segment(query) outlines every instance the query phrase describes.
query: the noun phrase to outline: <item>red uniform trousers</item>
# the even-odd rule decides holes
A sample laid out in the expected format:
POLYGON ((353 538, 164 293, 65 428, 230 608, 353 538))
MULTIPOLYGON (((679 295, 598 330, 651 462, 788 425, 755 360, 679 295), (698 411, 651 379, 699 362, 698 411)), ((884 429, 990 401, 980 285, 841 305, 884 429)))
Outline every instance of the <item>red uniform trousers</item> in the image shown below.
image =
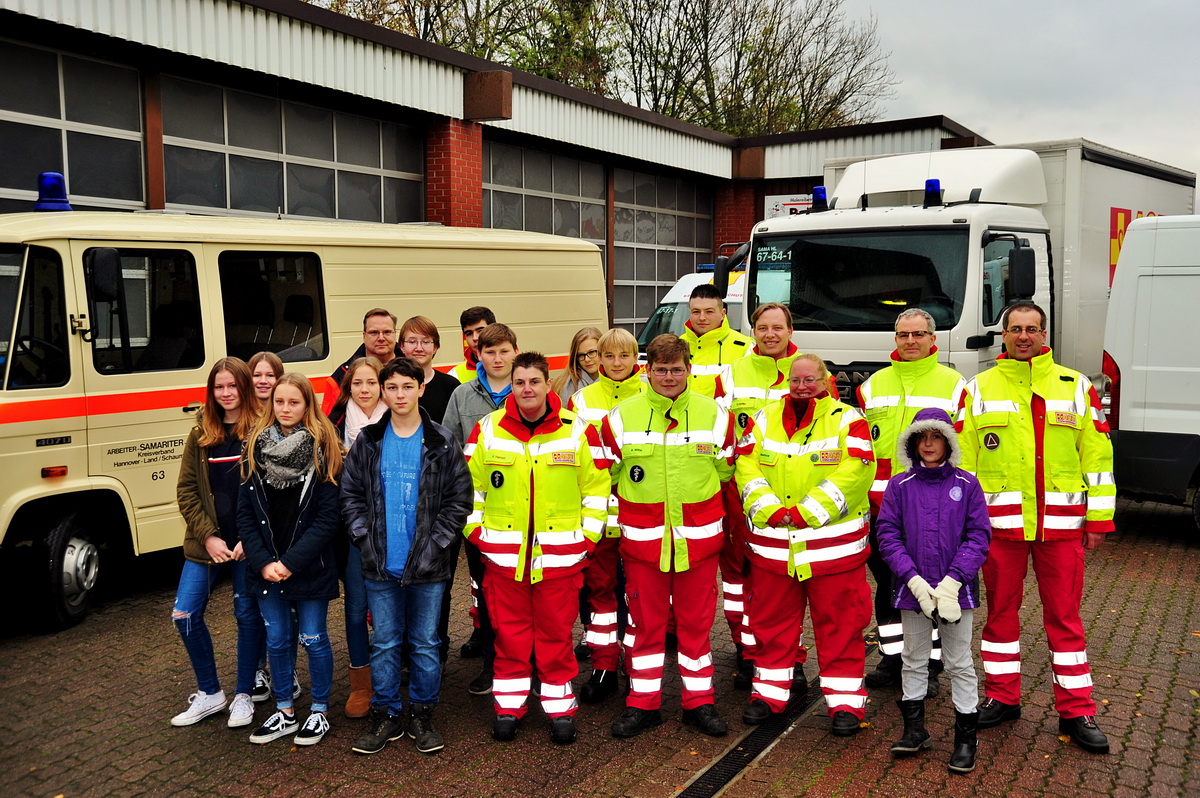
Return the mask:
POLYGON ((1029 559, 1031 554, 1043 611, 1043 622, 1051 655, 1055 701, 1059 715, 1067 719, 1095 714, 1096 706, 1091 697, 1092 679, 1087 657, 1085 632, 1080 615, 1084 570, 1084 551, 1081 538, 1067 541, 1013 541, 993 537, 983 571, 987 601, 987 619, 982 632, 981 651, 985 674, 985 696, 1007 704, 1021 703, 1020 609, 1029 559))
POLYGON ((584 574, 584 583, 588 590, 588 602, 591 614, 586 630, 585 639, 590 649, 593 668, 597 670, 616 671, 619 666, 620 653, 617 632, 618 605, 616 593, 619 559, 619 549, 620 537, 606 537, 600 540, 588 561, 584 574))
POLYGON ((524 717, 532 676, 531 654, 537 662, 542 707, 547 717, 574 715, 577 708, 571 682, 578 674, 578 665, 572 647, 572 628, 579 610, 578 597, 583 577, 581 571, 554 576, 532 585, 527 578, 519 583, 488 564, 485 569, 483 590, 495 635, 495 653, 493 693, 496 714, 524 717))
POLYGON ((744 658, 753 660, 754 636, 745 623, 745 598, 749 593, 747 582, 749 577, 748 552, 745 540, 746 523, 740 495, 735 484, 731 481, 723 486, 722 497, 725 510, 725 538, 719 561, 723 599, 723 612, 734 643, 742 647, 744 658))
POLYGON ((757 641, 752 697, 762 699, 775 713, 782 712, 788 703, 794 663, 801 636, 806 603, 812 617, 821 688, 826 700, 829 715, 841 709, 863 719, 867 694, 864 686, 865 654, 863 631, 870 622, 872 610, 871 597, 863 565, 846 572, 815 577, 802 581, 757 565, 756 558, 751 557, 754 590, 751 599, 750 614, 757 641))
POLYGON ((688 571, 663 573, 657 566, 626 558, 624 562, 629 620, 624 642, 626 647, 626 666, 631 690, 626 701, 627 706, 649 710, 661 707, 661 685, 665 659, 665 637, 668 617, 673 610, 676 623, 678 663, 683 682, 682 707, 689 709, 714 702, 713 669, 710 635, 716 608, 716 577, 718 556, 714 556, 692 566, 688 571))

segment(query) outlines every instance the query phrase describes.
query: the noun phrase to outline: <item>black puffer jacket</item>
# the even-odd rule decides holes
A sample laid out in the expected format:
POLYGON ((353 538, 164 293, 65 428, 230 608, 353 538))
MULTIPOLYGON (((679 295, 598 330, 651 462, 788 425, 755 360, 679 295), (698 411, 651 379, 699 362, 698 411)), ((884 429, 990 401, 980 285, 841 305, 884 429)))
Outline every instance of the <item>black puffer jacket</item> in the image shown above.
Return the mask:
MULTIPOLYGON (((404 585, 447 581, 451 579, 466 520, 473 506, 473 490, 469 470, 461 448, 446 428, 432 421, 424 408, 419 408, 424 425, 422 464, 418 485, 416 531, 401 581, 404 585)), ((344 522, 352 543, 360 548, 364 577, 378 582, 390 578, 385 570, 387 538, 384 492, 380 477, 380 461, 384 435, 392 420, 390 414, 362 429, 346 459, 341 477, 341 504, 344 522)))
POLYGON ((289 546, 283 551, 276 550, 263 483, 256 472, 240 488, 238 507, 238 530, 244 549, 252 589, 260 594, 265 592, 269 583, 261 576, 262 569, 272 561, 280 560, 294 575, 281 583, 281 597, 289 600, 334 599, 339 595, 332 540, 338 528, 338 485, 327 481, 317 481, 311 472, 306 476, 292 530, 285 536, 289 546))

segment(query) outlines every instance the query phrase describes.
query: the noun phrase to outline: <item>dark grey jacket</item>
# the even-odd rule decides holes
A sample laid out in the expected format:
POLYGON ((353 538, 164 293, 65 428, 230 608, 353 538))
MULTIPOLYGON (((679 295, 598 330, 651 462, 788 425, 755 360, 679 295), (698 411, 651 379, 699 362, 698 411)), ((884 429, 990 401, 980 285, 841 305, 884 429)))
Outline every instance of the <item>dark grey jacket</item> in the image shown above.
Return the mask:
MULTIPOLYGON (((467 517, 473 506, 472 481, 462 449, 445 427, 432 421, 424 408, 419 408, 424 425, 422 464, 418 485, 416 532, 401 581, 404 585, 447 581, 451 579, 467 517)), ((383 582, 391 577, 385 570, 387 537, 385 504, 380 468, 383 436, 392 420, 389 413, 378 421, 363 428, 346 458, 340 482, 343 520, 352 543, 360 549, 364 578, 383 582)))

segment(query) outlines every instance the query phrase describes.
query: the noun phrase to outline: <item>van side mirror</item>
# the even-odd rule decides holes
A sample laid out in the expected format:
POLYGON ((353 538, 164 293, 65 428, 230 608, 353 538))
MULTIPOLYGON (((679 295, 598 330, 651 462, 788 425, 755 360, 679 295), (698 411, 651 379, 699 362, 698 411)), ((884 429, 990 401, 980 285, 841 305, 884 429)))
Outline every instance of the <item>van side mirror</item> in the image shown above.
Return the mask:
POLYGON ((722 299, 727 296, 730 267, 730 257, 721 255, 714 259, 714 271, 713 284, 719 292, 722 299))
POLYGON ((1036 257, 1033 248, 1029 246, 1027 241, 1023 239, 1010 248, 1008 263, 1008 274, 1006 280, 1005 293, 1009 302, 1019 300, 1032 299, 1035 293, 1036 285, 1036 257))
POLYGON ((94 303, 104 302, 109 303, 116 302, 120 296, 121 282, 121 267, 120 256, 116 248, 93 248, 88 251, 85 261, 85 265, 91 297, 94 303))

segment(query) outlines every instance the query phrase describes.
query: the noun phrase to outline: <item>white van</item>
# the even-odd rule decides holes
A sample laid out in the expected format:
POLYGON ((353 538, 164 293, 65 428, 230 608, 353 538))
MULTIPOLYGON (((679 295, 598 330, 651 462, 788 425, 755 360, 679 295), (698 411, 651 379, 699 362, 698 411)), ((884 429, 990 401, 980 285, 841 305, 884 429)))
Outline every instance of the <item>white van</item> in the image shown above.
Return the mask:
POLYGON ((522 349, 545 352, 555 369, 564 366, 571 337, 582 325, 607 326, 606 294, 599 249, 577 239, 511 231, 337 222, 293 221, 135 213, 65 212, 0 215, 0 563, 34 578, 25 610, 45 615, 51 625, 64 626, 86 615, 106 550, 139 554, 180 546, 185 528, 175 500, 181 450, 204 396, 207 371, 217 358, 271 350, 323 392, 327 376, 361 344, 363 314, 382 306, 403 319, 420 313, 438 322, 443 336, 439 362, 461 361, 459 312, 484 303, 516 330, 522 349))
MULTIPOLYGON (((647 345, 658 335, 667 333, 681 335, 689 318, 688 302, 694 289, 701 284, 712 284, 714 273, 712 267, 702 265, 697 272, 684 275, 668 291, 638 336, 639 350, 644 353, 647 345)), ((725 300, 728 320, 731 327, 737 330, 741 328, 744 303, 743 287, 745 286, 744 271, 730 272, 728 293, 725 300)))
POLYGON ((1104 372, 1108 380, 1108 419, 1112 432, 1118 490, 1142 497, 1189 505, 1200 527, 1200 216, 1152 216, 1133 221, 1127 229, 1114 276, 1105 332, 1104 372))

